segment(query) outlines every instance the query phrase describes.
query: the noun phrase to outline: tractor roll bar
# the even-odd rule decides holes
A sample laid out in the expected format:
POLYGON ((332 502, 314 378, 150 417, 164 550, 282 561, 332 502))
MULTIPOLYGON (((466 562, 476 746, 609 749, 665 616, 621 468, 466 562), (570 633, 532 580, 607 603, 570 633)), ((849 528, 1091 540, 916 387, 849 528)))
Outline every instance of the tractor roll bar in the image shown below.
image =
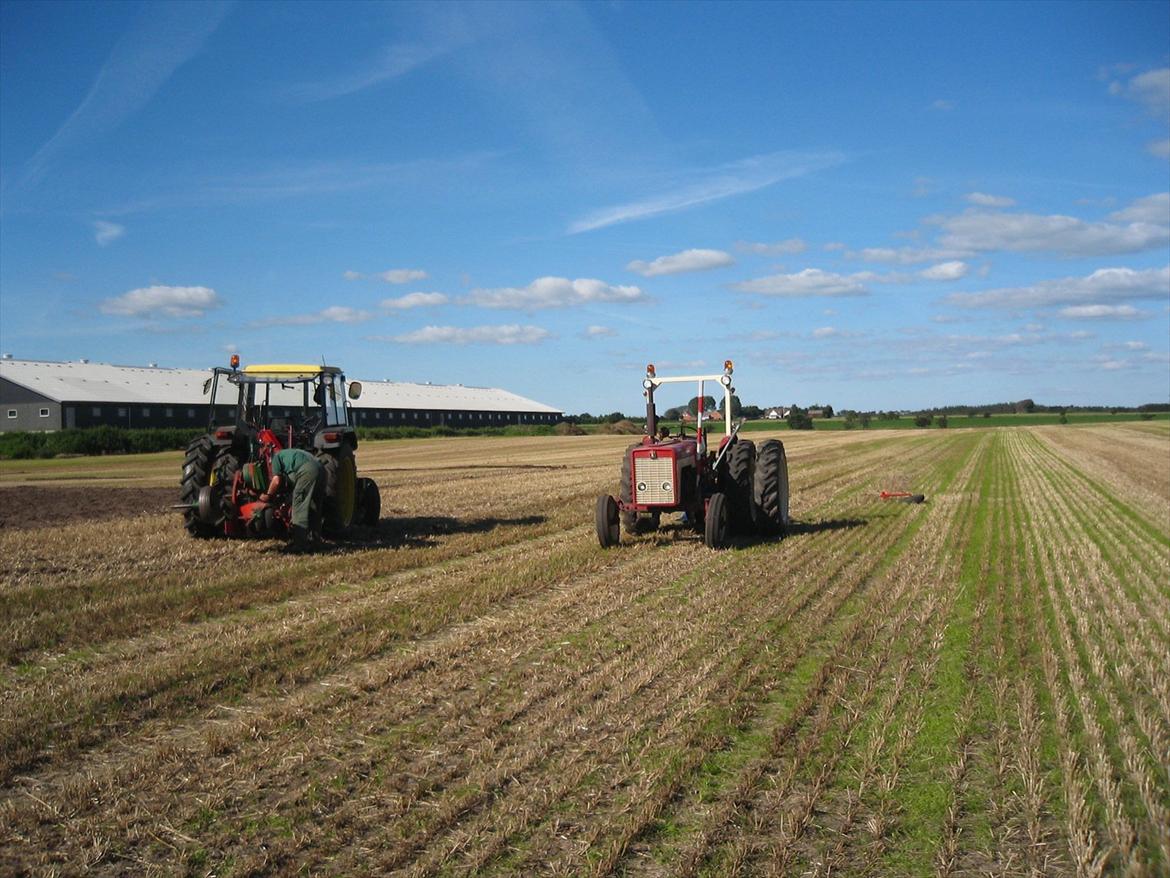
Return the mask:
POLYGON ((644 394, 647 398, 647 433, 652 436, 656 433, 657 420, 653 396, 658 386, 670 383, 698 382, 698 405, 696 429, 702 431, 704 389, 706 381, 716 381, 722 386, 724 391, 725 433, 728 438, 732 437, 731 416, 731 396, 734 391, 732 384, 733 362, 726 359, 724 372, 719 374, 668 377, 658 376, 652 363, 647 366, 646 376, 643 382, 644 394))

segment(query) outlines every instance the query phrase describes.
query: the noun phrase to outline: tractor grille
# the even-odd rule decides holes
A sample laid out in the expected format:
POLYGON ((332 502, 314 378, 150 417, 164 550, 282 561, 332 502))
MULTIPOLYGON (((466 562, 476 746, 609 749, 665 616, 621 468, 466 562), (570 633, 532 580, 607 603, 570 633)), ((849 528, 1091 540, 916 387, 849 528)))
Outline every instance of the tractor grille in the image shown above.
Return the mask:
POLYGON ((673 457, 663 457, 656 459, 645 457, 634 457, 634 498, 638 504, 674 504, 676 490, 674 472, 673 457))

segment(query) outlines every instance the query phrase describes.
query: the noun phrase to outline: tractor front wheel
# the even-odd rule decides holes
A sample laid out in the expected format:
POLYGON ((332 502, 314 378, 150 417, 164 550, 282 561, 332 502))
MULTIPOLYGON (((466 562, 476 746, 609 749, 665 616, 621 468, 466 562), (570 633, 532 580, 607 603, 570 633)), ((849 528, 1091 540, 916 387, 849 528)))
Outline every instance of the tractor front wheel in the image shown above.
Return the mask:
POLYGON ((754 499, 760 511, 759 517, 760 531, 766 535, 783 535, 790 523, 789 508, 789 486, 787 462, 783 444, 778 440, 766 440, 761 446, 757 462, 754 489, 754 499))
POLYGON ((595 509, 595 523, 597 537, 602 548, 608 548, 618 544, 620 540, 620 524, 617 503, 611 495, 602 495, 597 498, 595 509))
POLYGON ((332 535, 340 534, 353 523, 356 508, 357 488, 356 467, 353 454, 351 449, 343 447, 335 453, 321 453, 318 458, 323 467, 325 482, 323 510, 323 524, 325 531, 332 535))
POLYGON ((361 523, 370 527, 376 527, 380 519, 380 493, 376 482, 368 478, 358 478, 357 483, 358 504, 359 516, 361 523))
POLYGON ((707 546, 714 549, 721 549, 727 545, 729 532, 729 519, 726 496, 720 492, 710 496, 707 506, 705 520, 704 541, 707 546))

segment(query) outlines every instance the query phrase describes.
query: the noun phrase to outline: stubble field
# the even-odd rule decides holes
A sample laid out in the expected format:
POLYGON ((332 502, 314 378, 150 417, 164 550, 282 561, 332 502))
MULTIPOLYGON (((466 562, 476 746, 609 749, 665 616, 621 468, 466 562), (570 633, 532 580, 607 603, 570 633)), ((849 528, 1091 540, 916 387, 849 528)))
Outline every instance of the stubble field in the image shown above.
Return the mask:
POLYGON ((786 434, 796 525, 788 538, 713 552, 680 526, 603 551, 593 535, 593 498, 615 487, 625 437, 421 440, 363 444, 358 467, 382 488, 383 521, 315 554, 289 555, 278 542, 192 541, 165 505, 177 489, 179 455, 5 464, 0 476, 0 874, 671 875, 1164 875, 1170 872, 1170 431, 1165 423, 1119 425, 876 433, 786 434), (882 488, 926 493, 922 506, 880 502, 882 488))

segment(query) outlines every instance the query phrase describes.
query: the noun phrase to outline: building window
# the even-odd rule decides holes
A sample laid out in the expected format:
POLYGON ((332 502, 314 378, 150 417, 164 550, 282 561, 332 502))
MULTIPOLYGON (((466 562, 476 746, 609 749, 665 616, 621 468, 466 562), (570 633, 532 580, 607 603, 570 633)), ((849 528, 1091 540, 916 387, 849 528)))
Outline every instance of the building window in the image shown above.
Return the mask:
POLYGON ((13 419, 17 418, 18 414, 17 409, 7 409, 7 416, 9 419, 13 419))
POLYGON ((92 417, 100 417, 102 413, 101 407, 98 406, 94 406, 91 411, 92 417))
POLYGON ((164 413, 166 418, 173 418, 173 409, 168 407, 169 408, 165 408, 164 413))
POLYGON ((118 417, 127 417, 127 409, 124 407, 119 407, 117 411, 118 417))
POLYGON ((142 416, 145 417, 149 417, 150 415, 150 408, 148 407, 143 407, 142 412, 142 416))
POLYGON ((50 410, 47 408, 39 408, 39 416, 43 418, 47 418, 50 414, 50 410))
POLYGON ((187 417, 190 419, 194 419, 196 416, 196 410, 190 407, 187 411, 187 417))

